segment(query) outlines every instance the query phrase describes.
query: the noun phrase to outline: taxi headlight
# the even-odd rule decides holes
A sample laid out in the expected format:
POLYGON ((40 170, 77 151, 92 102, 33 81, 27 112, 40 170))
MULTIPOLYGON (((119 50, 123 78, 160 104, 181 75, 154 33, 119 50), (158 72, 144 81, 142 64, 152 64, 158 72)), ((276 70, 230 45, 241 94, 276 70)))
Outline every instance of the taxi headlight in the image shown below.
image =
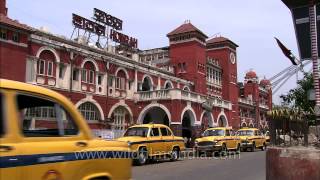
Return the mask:
POLYGON ((129 147, 130 145, 131 147, 131 142, 130 141, 127 142, 129 147))

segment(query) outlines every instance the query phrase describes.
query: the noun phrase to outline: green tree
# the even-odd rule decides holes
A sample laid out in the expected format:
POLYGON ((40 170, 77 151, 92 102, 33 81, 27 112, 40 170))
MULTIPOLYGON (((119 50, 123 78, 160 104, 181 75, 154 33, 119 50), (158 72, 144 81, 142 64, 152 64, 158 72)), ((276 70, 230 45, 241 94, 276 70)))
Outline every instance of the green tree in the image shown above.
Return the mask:
MULTIPOLYGON (((313 84, 313 78, 312 73, 304 73, 304 78, 298 81, 297 84, 298 86, 295 88, 290 90, 287 94, 279 96, 281 98, 283 103, 288 105, 289 106, 295 108, 299 108, 306 112, 310 112, 312 114, 315 105, 315 101, 310 101, 308 97, 308 92, 312 89, 314 89, 313 84)), ((310 123, 313 124, 315 120, 315 117, 310 117, 310 119, 308 118, 310 123)))

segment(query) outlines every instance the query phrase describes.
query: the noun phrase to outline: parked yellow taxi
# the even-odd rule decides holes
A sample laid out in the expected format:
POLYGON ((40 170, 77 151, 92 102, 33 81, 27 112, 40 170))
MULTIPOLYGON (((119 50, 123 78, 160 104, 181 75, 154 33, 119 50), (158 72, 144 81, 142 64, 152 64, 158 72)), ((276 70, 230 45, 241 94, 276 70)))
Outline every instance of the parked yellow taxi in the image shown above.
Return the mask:
POLYGON ((195 141, 195 147, 196 151, 200 153, 203 152, 221 152, 225 154, 228 150, 236 150, 238 153, 240 150, 240 138, 236 137, 232 129, 227 127, 217 127, 213 128, 210 128, 204 131, 201 138, 197 138, 195 141))
POLYGON ((266 147, 266 139, 264 135, 256 128, 243 128, 239 130, 238 130, 237 134, 241 139, 241 148, 244 152, 245 151, 249 148, 251 151, 255 151, 256 148, 259 148, 264 151, 266 147))
POLYGON ((68 99, 61 95, 48 89, 28 84, 8 80, 0 79, 0 179, 7 180, 46 180, 50 179, 81 180, 90 180, 131 179, 132 153, 127 143, 116 141, 107 141, 93 137, 90 130, 82 116, 68 99))
POLYGON ((137 125, 129 127, 125 133, 123 137, 118 138, 119 141, 123 141, 128 143, 133 151, 136 152, 137 156, 135 159, 136 165, 142 165, 146 163, 148 159, 151 159, 156 157, 169 156, 172 161, 177 160, 179 157, 181 151, 185 150, 184 139, 181 137, 174 136, 171 130, 168 126, 161 124, 140 124, 142 125, 137 125))

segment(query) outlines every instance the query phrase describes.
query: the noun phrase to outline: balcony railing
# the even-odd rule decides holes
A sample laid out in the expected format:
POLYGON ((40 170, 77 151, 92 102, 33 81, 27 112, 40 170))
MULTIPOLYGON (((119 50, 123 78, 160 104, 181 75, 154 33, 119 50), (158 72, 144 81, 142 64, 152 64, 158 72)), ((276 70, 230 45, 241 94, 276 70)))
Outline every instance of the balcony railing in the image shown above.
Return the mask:
POLYGON ((253 105, 254 105, 252 100, 247 99, 243 98, 239 98, 238 101, 239 102, 244 104, 253 105))
POLYGON ((268 105, 259 103, 259 107, 265 109, 269 109, 268 105))
POLYGON ((136 92, 134 96, 137 102, 138 101, 142 101, 163 100, 184 100, 199 103, 209 102, 211 106, 220 107, 231 110, 232 106, 231 102, 223 100, 217 97, 211 97, 200 94, 193 92, 186 91, 179 89, 163 89, 165 90, 146 91, 136 92))

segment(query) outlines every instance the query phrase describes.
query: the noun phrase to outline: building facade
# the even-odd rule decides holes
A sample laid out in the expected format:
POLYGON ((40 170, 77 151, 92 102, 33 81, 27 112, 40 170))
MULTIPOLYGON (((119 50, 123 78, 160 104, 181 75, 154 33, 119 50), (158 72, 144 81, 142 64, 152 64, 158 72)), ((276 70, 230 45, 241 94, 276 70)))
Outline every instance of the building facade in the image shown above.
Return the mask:
MULTIPOLYGON (((112 46, 102 49, 81 42, 77 40, 72 40, 30 27, 8 17, 5 1, 1 1, 0 23, 0 46, 1 50, 0 73, 0 78, 10 79, 46 87, 56 91, 68 97, 77 107, 95 133, 100 134, 111 131, 114 137, 118 137, 128 127, 134 124, 147 123, 161 123, 170 126, 174 131, 176 135, 192 138, 197 137, 206 127, 221 126, 231 126, 236 129, 245 126, 257 127, 261 129, 269 128, 266 121, 266 113, 272 106, 272 93, 270 83, 266 78, 260 81, 254 71, 249 71, 246 75, 244 83, 239 83, 237 73, 237 44, 224 37, 217 37, 210 39, 201 31, 188 21, 167 34, 170 44, 166 47, 134 52, 121 51, 112 46)), ((51 109, 35 109, 30 124, 51 124, 46 119, 51 109)))

